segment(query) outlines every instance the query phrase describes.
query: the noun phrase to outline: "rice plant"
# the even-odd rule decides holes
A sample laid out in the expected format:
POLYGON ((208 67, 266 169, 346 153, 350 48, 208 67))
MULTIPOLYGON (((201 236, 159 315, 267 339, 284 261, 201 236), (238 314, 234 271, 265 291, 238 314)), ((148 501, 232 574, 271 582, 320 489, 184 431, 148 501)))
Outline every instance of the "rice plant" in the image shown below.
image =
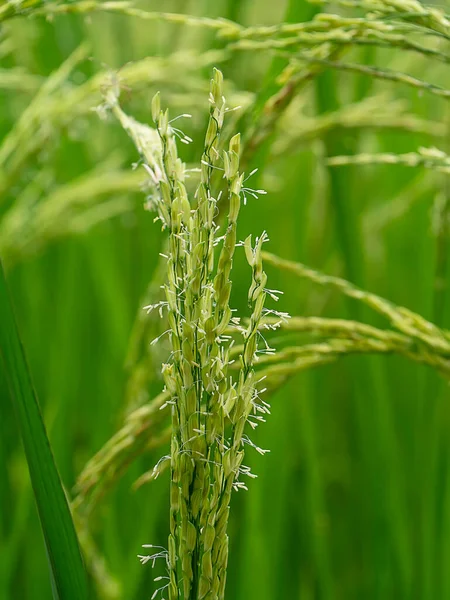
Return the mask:
POLYGON ((161 11, 158 3, 23 0, 0 5, 0 253, 12 295, 3 284, 0 344, 4 426, 0 444, 1 536, 0 598, 81 597, 86 589, 79 544, 92 591, 98 598, 273 598, 281 596, 322 599, 390 598, 435 600, 449 596, 448 379, 450 375, 448 125, 449 18, 446 9, 409 0, 341 0, 335 3, 223 2, 213 6, 169 0, 161 11), (23 438, 48 554, 49 578, 39 528, 15 422, 23 438), (273 312, 266 277, 284 292, 273 312), (247 493, 232 494, 255 472, 247 493), (252 430, 265 416, 270 401, 272 413, 263 427, 252 430), (19 330, 30 365, 30 376, 19 343, 19 330), (261 247, 269 231, 270 249, 261 247))

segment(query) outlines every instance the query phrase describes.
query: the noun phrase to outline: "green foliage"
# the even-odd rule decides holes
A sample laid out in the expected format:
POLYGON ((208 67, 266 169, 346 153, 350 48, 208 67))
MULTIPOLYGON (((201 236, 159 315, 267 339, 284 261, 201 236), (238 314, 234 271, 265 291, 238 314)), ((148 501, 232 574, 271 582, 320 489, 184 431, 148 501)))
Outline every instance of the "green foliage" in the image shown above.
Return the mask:
POLYGON ((34 389, 16 324, 11 301, 7 288, 2 266, 0 262, 0 306, 2 317, 2 325, 0 339, 0 354, 6 378, 17 415, 30 473, 49 560, 55 600, 87 599, 87 582, 73 522, 68 504, 51 451, 34 389))
MULTIPOLYGON (((229 522, 230 554, 227 595, 233 599, 291 597, 345 600, 388 598, 434 600, 450 595, 449 423, 450 315, 448 308, 449 197, 448 88, 450 21, 444 11, 412 0, 340 0, 332 6, 226 0, 213 4, 169 0, 160 13, 160 3, 24 0, 0 5, 0 247, 56 461, 72 501, 73 515, 88 570, 99 598, 148 598, 157 587, 150 565, 141 566, 136 556, 145 542, 165 546, 170 525, 167 475, 159 458, 167 452, 171 433, 161 363, 171 364, 168 338, 151 345, 168 327, 166 317, 141 308, 163 302, 169 242, 142 207, 144 194, 154 195, 147 170, 137 160, 133 141, 151 171, 161 167, 161 146, 151 120, 151 99, 159 89, 173 116, 192 113, 185 130, 194 143, 179 150, 186 167, 186 193, 191 199, 204 175, 191 167, 203 151, 207 91, 213 65, 224 71, 227 104, 241 109, 228 113, 221 140, 241 131, 239 170, 254 173, 251 185, 269 192, 241 207, 237 240, 267 229, 273 254, 263 253, 270 281, 286 293, 278 304, 293 317, 274 329, 277 319, 266 314, 257 329, 277 351, 255 362, 256 374, 264 379, 274 412, 254 440, 272 452, 262 460, 248 452, 250 467, 258 474, 249 491, 234 498, 229 522)), ((44 553, 10 403, 4 401, 4 432, 0 439, 0 554, 0 598, 49 597, 44 553)), ((230 303, 252 328, 246 303, 248 266, 235 252, 230 303)), ((246 350, 237 332, 228 326, 225 333, 234 339, 228 355, 236 359, 246 350)), ((224 192, 214 219, 222 226, 230 209, 224 192)), ((227 189, 220 171, 213 176, 215 190, 227 189)), ((0 313, 1 335, 8 331, 7 312, 0 313)), ((238 378, 239 360, 229 365, 229 375, 238 378)), ((47 464, 31 452, 36 469, 47 464)), ((1 396, 7 398, 6 381, 0 379, 1 396)))

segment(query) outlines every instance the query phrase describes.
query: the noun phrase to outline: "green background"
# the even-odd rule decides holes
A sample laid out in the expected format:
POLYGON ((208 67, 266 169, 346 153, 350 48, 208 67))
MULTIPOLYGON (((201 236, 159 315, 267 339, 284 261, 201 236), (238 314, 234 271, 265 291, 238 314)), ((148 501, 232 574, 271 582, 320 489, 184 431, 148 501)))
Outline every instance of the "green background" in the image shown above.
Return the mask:
MULTIPOLYGON (((233 498, 230 528, 231 545, 227 597, 234 600, 313 599, 322 600, 399 599, 436 600, 450 597, 450 417, 448 384, 434 372, 400 357, 349 357, 296 376, 271 397, 272 415, 254 435, 255 443, 271 450, 264 458, 249 450, 246 461, 259 476, 233 498)), ((360 286, 415 311, 443 327, 450 327, 448 304, 446 205, 447 183, 444 175, 397 166, 326 167, 325 156, 361 152, 404 152, 435 144, 444 149, 448 134, 446 101, 367 77, 327 70, 305 87, 248 166, 260 168, 251 185, 267 189, 267 195, 249 201, 240 214, 239 239, 266 230, 271 238, 267 249, 276 254, 346 278, 360 286), (378 95, 377 107, 402 98, 408 111, 442 126, 422 133, 372 128, 334 129, 309 137, 292 137, 292 130, 312 119, 364 100, 378 95)), ((25 207, 16 245, 0 241, 21 332, 57 463, 66 489, 71 490, 84 464, 117 431, 130 408, 127 357, 131 333, 163 247, 164 235, 143 206, 143 193, 114 190, 106 196, 122 202, 123 211, 90 227, 82 212, 68 210, 58 222, 52 212, 29 244, 25 238, 34 228, 35 210, 28 211, 24 194, 43 198, 82 177, 130 168, 137 154, 117 123, 88 110, 57 122, 13 173, 0 201, 0 219, 4 220, 19 198, 25 207)), ((155 66, 134 86, 123 86, 121 101, 126 112, 150 123, 150 99, 158 89, 173 115, 187 111, 194 117, 182 125, 195 142, 180 150, 186 163, 198 163, 207 116, 207 91, 214 61, 204 54, 215 50, 231 99, 258 106, 276 89, 275 78, 285 66, 284 59, 262 51, 219 53, 225 44, 208 29, 108 14, 15 18, 4 25, 1 39, 10 49, 0 54, 0 138, 7 135, 44 80, 86 39, 89 43, 88 58, 76 67, 65 84, 71 90, 102 69, 110 70, 112 85, 119 81, 123 64, 153 56, 155 66), (1 76, 8 71, 18 76, 9 86, 1 76)), ((168 531, 168 474, 134 492, 131 484, 167 451, 160 448, 137 459, 97 506, 90 522, 97 545, 122 588, 120 599, 150 599, 158 570, 140 564, 136 556, 144 543, 165 545, 168 531)), ((0 372, 1 423, 0 450, 0 599, 20 600, 51 598, 44 545, 12 405, 0 372)), ((303 21, 312 18, 319 7, 302 2, 229 0, 179 2, 165 1, 164 11, 231 19, 245 25, 303 21)), ((381 319, 335 293, 268 267, 269 286, 285 292, 277 308, 294 314, 355 318, 382 327, 381 319)), ((351 52, 355 62, 388 66, 446 86, 449 67, 401 51, 369 49, 351 52)), ((234 266, 233 305, 244 309, 250 273, 240 252, 234 266)), ((157 346, 151 350, 154 375, 137 405, 156 395, 163 386, 156 372, 165 355, 157 346)), ((14 153, 41 131, 30 125, 14 153)), ((145 1, 138 6, 150 10, 161 10, 160 3, 145 1)), ((106 199, 92 198, 89 207, 106 199)), ((75 195, 81 204, 84 190, 75 195)))

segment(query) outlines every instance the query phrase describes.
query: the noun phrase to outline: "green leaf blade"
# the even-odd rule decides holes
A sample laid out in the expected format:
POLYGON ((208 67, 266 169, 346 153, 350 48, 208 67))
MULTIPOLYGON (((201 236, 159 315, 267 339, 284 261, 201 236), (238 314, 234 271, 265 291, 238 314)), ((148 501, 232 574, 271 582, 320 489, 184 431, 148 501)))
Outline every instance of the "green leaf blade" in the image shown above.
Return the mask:
POLYGON ((12 304, 9 296, 3 269, 0 261, 0 355, 16 412, 27 459, 31 479, 50 564, 53 590, 55 600, 86 600, 88 596, 87 582, 82 558, 75 529, 66 497, 56 466, 26 360, 15 319, 12 304))

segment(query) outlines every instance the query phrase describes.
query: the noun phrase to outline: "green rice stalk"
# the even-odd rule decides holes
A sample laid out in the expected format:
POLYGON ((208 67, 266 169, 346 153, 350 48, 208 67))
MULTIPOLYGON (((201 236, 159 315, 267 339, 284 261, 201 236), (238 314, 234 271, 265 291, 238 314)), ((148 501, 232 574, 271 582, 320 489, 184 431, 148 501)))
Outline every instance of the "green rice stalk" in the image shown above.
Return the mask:
POLYGON ((96 0, 81 0, 68 3, 58 2, 47 2, 40 0, 23 0, 0 8, 0 22, 18 16, 49 17, 65 14, 86 14, 99 11, 114 13, 137 18, 141 20, 150 20, 163 21, 197 27, 204 27, 225 33, 239 29, 239 25, 226 19, 218 18, 198 17, 179 13, 151 12, 134 7, 132 2, 122 1, 103 2, 96 0))
POLYGON ((410 152, 402 154, 386 153, 371 154, 367 153, 363 153, 350 156, 334 156, 329 158, 327 162, 330 166, 355 165, 383 164, 388 165, 400 165, 410 167, 421 167, 449 174, 450 170, 450 157, 443 151, 434 147, 421 147, 415 152, 410 152))
MULTIPOLYGON (((408 23, 414 24, 423 29, 438 33, 444 37, 450 38, 450 19, 441 9, 425 5, 416 0, 336 0, 333 4, 340 6, 351 8, 360 8, 377 16, 385 16, 391 18, 405 21, 408 23)), ((319 4, 328 4, 328 0, 309 0, 314 3, 319 4)))
POLYGON ((321 65, 343 71, 366 75, 374 78, 399 83, 421 90, 425 91, 433 95, 446 99, 450 98, 450 90, 445 89, 412 76, 408 74, 372 66, 336 61, 315 57, 302 53, 297 59, 293 60, 294 65, 298 59, 301 65, 303 61, 310 64, 321 65))
POLYGON ((404 307, 398 306, 381 297, 361 289, 342 278, 326 275, 307 267, 303 264, 285 260, 267 252, 263 252, 263 257, 265 261, 283 270, 287 271, 300 277, 308 279, 320 285, 329 286, 338 290, 345 295, 360 301, 382 315, 399 331, 409 336, 424 346, 429 351, 445 357, 450 356, 450 333, 438 327, 421 316, 404 307))
MULTIPOLYGON (((155 139, 151 130, 125 115, 112 92, 107 94, 106 101, 134 141, 157 192, 152 197, 151 204, 164 228, 169 230, 165 300, 158 306, 167 310, 172 351, 170 362, 163 364, 162 370, 172 412, 170 533, 167 557, 168 579, 167 587, 170 600, 185 599, 224 598, 228 552, 227 524, 232 490, 244 487, 238 476, 249 471, 242 466, 245 424, 254 411, 268 412, 265 403, 259 403, 253 366, 258 348, 258 328, 264 310, 266 276, 262 268, 261 247, 267 237, 263 234, 252 249, 250 236, 245 243, 245 253, 252 270, 252 284, 249 291, 249 303, 252 313, 248 327, 242 327, 232 316, 229 300, 231 291, 230 275, 236 243, 236 223, 240 208, 241 194, 245 194, 244 175, 239 172, 240 136, 236 135, 230 140, 229 151, 219 152, 219 141, 226 109, 222 86, 222 74, 216 70, 211 84, 210 99, 210 115, 201 163, 201 178, 196 193, 196 207, 189 201, 184 183, 185 169, 177 154, 175 136, 186 142, 189 138, 171 126, 167 110, 162 112, 158 95, 153 99, 152 112, 159 140, 155 139), (222 166, 228 189, 229 212, 225 235, 218 239, 215 221, 218 197, 213 188, 213 173, 222 166), (232 324, 244 339, 238 376, 234 383, 227 377, 231 339, 223 333, 232 324), (215 268, 215 246, 222 241, 222 248, 215 268)), ((141 556, 142 563, 151 557, 141 556)))
MULTIPOLYGON (((325 32, 303 32, 291 37, 279 39, 255 40, 243 39, 228 45, 229 50, 267 50, 284 51, 289 50, 293 55, 304 47, 314 47, 322 43, 329 43, 346 46, 372 46, 384 48, 395 48, 420 54, 426 57, 446 64, 450 64, 450 56, 439 50, 427 47, 408 39, 403 35, 382 33, 367 27, 362 34, 361 29, 349 30, 338 29, 325 32)), ((372 23, 366 22, 367 26, 372 23)))

